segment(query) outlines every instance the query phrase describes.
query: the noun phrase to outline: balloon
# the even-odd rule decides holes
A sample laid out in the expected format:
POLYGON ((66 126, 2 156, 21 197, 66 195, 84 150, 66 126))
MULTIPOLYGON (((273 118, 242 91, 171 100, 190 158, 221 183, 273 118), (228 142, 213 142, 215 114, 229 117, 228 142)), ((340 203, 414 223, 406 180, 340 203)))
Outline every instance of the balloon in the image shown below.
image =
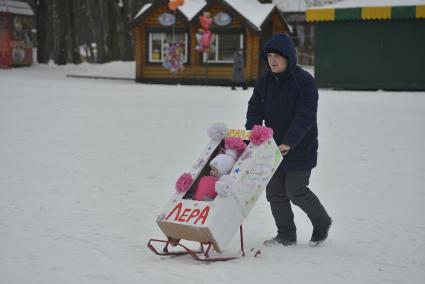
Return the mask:
POLYGON ((209 31, 204 31, 203 35, 202 33, 201 41, 201 45, 205 47, 206 48, 207 48, 211 45, 212 41, 212 35, 211 31, 207 30, 209 31))
POLYGON ((169 9, 173 11, 175 11, 177 8, 177 3, 173 1, 170 1, 168 4, 169 9))
POLYGON ((163 67, 170 70, 173 74, 184 69, 184 44, 180 43, 167 43, 164 48, 164 56, 163 67))
POLYGON ((200 24, 201 26, 204 30, 208 30, 212 22, 212 18, 211 18, 209 13, 205 11, 203 15, 199 17, 200 24))
POLYGON ((178 7, 179 6, 180 6, 184 4, 184 0, 175 0, 175 1, 178 7))

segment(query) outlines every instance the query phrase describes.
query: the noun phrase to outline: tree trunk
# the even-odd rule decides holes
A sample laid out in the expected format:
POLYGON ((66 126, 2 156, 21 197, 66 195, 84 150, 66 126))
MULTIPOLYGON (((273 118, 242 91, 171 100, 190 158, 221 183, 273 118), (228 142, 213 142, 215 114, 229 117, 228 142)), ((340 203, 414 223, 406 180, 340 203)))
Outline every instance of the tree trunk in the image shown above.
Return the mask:
POLYGON ((91 7, 92 9, 92 15, 94 15, 93 21, 94 25, 93 29, 95 34, 94 38, 96 43, 97 57, 97 63, 104 63, 108 61, 108 57, 107 53, 108 51, 106 47, 106 40, 107 36, 105 34, 105 8, 104 1, 100 0, 96 1, 87 0, 92 3, 91 7))
POLYGON ((126 0, 128 1, 123 1, 123 6, 120 10, 119 41, 120 48, 121 54, 121 60, 126 61, 133 60, 134 57, 133 52, 133 45, 130 28, 129 24, 132 19, 132 15, 138 11, 134 11, 136 2, 131 0, 126 0))
POLYGON ((110 60, 120 60, 120 51, 118 39, 118 25, 119 19, 117 18, 119 14, 118 9, 119 9, 118 4, 116 0, 110 0, 106 1, 106 6, 108 25, 107 33, 108 37, 107 39, 108 41, 110 60))
POLYGON ((66 37, 67 43, 68 62, 71 62, 75 64, 81 63, 81 59, 79 50, 79 46, 76 35, 75 16, 75 12, 74 5, 79 3, 78 2, 80 1, 66 1, 64 2, 68 4, 67 10, 69 15, 67 25, 67 33, 66 37))
POLYGON ((51 33, 48 16, 49 12, 48 11, 48 5, 47 0, 39 0, 36 7, 37 9, 37 19, 36 17, 37 25, 37 59, 39 63, 48 63, 50 57, 50 53, 49 36, 51 33))

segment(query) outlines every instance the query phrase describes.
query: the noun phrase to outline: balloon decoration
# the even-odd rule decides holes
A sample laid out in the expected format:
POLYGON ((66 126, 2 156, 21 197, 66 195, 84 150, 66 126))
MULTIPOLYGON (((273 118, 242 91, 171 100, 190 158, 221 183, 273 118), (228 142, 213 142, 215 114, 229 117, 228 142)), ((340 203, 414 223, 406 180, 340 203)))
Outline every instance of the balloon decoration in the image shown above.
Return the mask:
POLYGON ((164 50, 164 54, 163 67, 170 70, 173 74, 184 69, 183 65, 184 61, 184 44, 182 43, 165 43, 164 50))
POLYGON ((208 58, 210 53, 214 51, 214 46, 212 45, 214 40, 212 32, 209 30, 213 20, 210 13, 208 11, 204 11, 202 16, 199 17, 199 21, 201 27, 196 35, 197 42, 196 49, 198 52, 203 53, 204 58, 206 63, 205 66, 205 84, 208 85, 208 58))
POLYGON ((170 0, 168 4, 169 9, 173 11, 176 11, 176 9, 184 4, 184 0, 170 0))
MULTIPOLYGON (((183 43, 175 42, 175 21, 174 24, 172 38, 172 42, 166 42, 164 46, 164 52, 163 67, 170 70, 173 74, 184 69, 183 65, 184 61, 184 54, 185 44, 183 43)), ((184 0, 170 0, 168 4, 169 9, 175 13, 178 7, 182 6, 184 4, 184 0)))
POLYGON ((206 53, 211 51, 211 49, 213 41, 213 35, 209 28, 212 23, 212 18, 209 12, 205 11, 204 11, 202 16, 199 17, 199 19, 201 27, 196 35, 197 43, 196 49, 198 52, 202 52, 206 53))

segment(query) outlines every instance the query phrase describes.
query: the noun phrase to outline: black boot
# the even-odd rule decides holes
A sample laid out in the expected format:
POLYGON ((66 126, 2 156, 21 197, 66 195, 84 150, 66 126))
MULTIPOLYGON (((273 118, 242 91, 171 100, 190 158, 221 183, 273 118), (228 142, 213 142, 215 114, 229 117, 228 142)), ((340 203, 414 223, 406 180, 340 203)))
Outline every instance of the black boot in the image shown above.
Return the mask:
POLYGON ((327 238, 328 237, 328 233, 332 223, 332 219, 329 217, 328 223, 324 226, 315 228, 313 226, 313 231, 312 236, 310 242, 310 246, 317 246, 324 242, 327 238))
POLYGON ((289 198, 285 201, 279 202, 270 202, 271 209, 275 222, 277 229, 277 236, 264 242, 264 245, 270 245, 278 243, 286 246, 289 245, 295 245, 297 241, 296 228, 294 221, 294 215, 290 203, 289 198))
POLYGON ((263 244, 266 246, 271 246, 279 244, 285 246, 296 245, 297 241, 296 232, 291 232, 291 233, 283 235, 282 234, 278 234, 278 235, 271 239, 265 240, 263 244))

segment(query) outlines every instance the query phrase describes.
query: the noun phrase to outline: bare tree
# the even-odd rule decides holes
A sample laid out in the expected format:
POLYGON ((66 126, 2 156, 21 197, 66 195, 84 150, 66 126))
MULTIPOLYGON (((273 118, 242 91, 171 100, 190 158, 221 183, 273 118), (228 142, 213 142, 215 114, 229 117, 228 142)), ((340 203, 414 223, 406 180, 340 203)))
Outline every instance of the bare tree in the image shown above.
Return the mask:
POLYGON ((134 16, 147 1, 135 0, 28 0, 36 8, 36 16, 38 47, 38 61, 43 64, 53 60, 56 64, 79 63, 82 59, 102 63, 114 60, 133 60, 133 51, 131 33, 129 25, 134 16), (81 50, 86 51, 81 54, 81 50))

